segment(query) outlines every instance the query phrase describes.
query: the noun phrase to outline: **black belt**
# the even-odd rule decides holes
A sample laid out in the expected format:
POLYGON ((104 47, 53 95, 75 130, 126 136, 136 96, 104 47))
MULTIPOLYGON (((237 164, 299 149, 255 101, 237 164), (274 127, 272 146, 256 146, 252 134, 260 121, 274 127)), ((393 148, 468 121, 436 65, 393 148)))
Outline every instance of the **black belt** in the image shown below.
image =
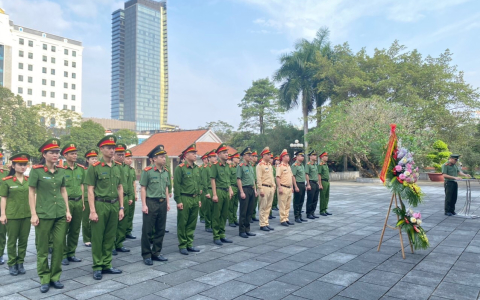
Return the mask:
POLYGON ((254 187, 250 185, 248 186, 242 186, 243 189, 248 188, 252 188, 254 187))
POLYGON ((196 194, 193 194, 181 193, 182 196, 185 196, 195 198, 196 196, 196 194))
POLYGON ((271 188, 274 186, 272 185, 263 184, 261 185, 267 187, 271 188))
POLYGON ((68 197, 68 200, 75 201, 81 200, 83 198, 80 196, 78 197, 68 197))
POLYGON ((109 200, 100 198, 95 198, 95 202, 96 201, 107 203, 113 204, 119 200, 117 199, 113 199, 109 200))
POLYGON ((282 187, 291 188, 291 186, 288 186, 281 184, 282 187))
POLYGON ((305 182, 296 182, 298 186, 300 184, 301 185, 305 185, 305 182))
POLYGON ((227 188, 216 187, 216 189, 219 189, 227 192, 230 190, 227 188))
POLYGON ((166 199, 164 198, 158 198, 146 197, 146 200, 152 200, 150 201, 161 202, 161 203, 166 199))
POLYGON ((329 182, 329 179, 321 179, 322 181, 329 182))
POLYGON ((313 183, 318 184, 318 181, 310 180, 309 181, 311 185, 313 183))

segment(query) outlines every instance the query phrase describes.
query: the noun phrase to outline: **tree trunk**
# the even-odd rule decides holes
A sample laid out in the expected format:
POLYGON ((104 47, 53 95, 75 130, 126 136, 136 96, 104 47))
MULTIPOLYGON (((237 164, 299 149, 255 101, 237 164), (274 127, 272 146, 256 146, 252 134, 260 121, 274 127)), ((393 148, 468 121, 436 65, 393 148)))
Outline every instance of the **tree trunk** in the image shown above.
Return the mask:
POLYGON ((318 106, 317 109, 316 119, 317 123, 317 127, 319 127, 321 123, 322 115, 322 106, 318 106))
POLYGON ((260 113, 259 120, 260 134, 264 135, 264 113, 262 110, 260 113))
POLYGON ((347 172, 348 167, 347 156, 345 155, 343 159, 343 166, 344 168, 343 172, 347 172))

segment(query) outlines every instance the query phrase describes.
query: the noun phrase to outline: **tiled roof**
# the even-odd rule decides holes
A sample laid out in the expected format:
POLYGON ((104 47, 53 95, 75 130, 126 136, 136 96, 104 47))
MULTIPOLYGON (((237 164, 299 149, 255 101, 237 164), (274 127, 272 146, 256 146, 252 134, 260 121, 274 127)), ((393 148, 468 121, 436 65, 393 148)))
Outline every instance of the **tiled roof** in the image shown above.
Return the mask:
MULTIPOLYGON (((197 150, 197 154, 198 156, 202 156, 204 154, 208 151, 215 149, 217 149, 220 144, 221 143, 209 142, 198 142, 197 144, 196 142, 197 150)), ((231 154, 235 153, 236 151, 235 149, 229 146, 227 146, 228 150, 228 153, 231 154)))

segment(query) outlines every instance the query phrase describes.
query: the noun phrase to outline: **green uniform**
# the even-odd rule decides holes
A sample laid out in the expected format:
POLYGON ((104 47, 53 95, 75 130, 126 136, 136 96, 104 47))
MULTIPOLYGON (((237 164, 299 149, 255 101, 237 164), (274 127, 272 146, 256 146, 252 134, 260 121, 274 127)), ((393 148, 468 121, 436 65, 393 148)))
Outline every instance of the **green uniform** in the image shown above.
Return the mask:
MULTIPOLYGON (((274 198, 272 203, 272 207, 270 211, 270 216, 273 216, 273 212, 272 214, 273 208, 278 208, 278 199, 276 191, 274 194, 274 198)), ((276 180, 276 166, 274 166, 272 167, 273 171, 274 180, 276 180)))
POLYGON ((71 222, 67 224, 66 237, 66 245, 65 243, 63 258, 71 257, 75 256, 75 252, 77 247, 80 231, 83 213, 83 208, 84 204, 82 198, 83 184, 85 180, 85 172, 86 168, 83 166, 75 163, 73 169, 66 165, 65 168, 65 182, 68 196, 68 200, 70 211, 72 218, 71 222))
MULTIPOLYGON (((450 179, 444 178, 445 202, 444 209, 446 213, 455 213, 455 205, 457 201, 458 191, 458 183, 454 179, 450 179)), ((442 174, 451 175, 449 176, 458 177, 459 170, 457 164, 453 164, 446 162, 442 167, 442 174)))
POLYGON ((140 181, 140 185, 146 188, 146 202, 148 209, 148 214, 143 214, 143 219, 141 243, 141 254, 144 259, 151 258, 152 255, 157 256, 161 253, 165 231, 167 212, 168 195, 166 193, 166 188, 170 186, 170 173, 165 167, 162 171, 156 167, 148 167, 143 170, 140 181), (150 246, 150 238, 153 233, 153 247, 150 246))
POLYGON ((300 218, 301 218, 301 212, 304 202, 306 188, 305 185, 306 176, 305 175, 305 167, 303 163, 294 163, 291 167, 292 173, 295 178, 297 186, 299 190, 299 192, 294 191, 294 213, 295 219, 300 218))
POLYGON ((237 166, 236 164, 232 162, 229 167, 229 169, 231 173, 231 187, 233 192, 233 196, 231 197, 230 202, 228 214, 228 220, 229 224, 231 224, 238 223, 237 214, 239 200, 238 202, 238 193, 237 178, 236 173, 237 175, 237 166))
MULTIPOLYGON (((83 215, 82 224, 82 232, 83 242, 86 243, 90 243, 91 241, 91 222, 89 218, 90 212, 90 207, 88 201, 88 187, 85 183, 83 186, 84 192, 84 206, 85 208, 82 215, 83 215)), ((85 177, 87 173, 85 169, 85 177)))
POLYGON ((122 248, 126 237, 126 232, 128 224, 128 218, 130 207, 128 204, 128 200, 134 196, 133 185, 133 179, 131 171, 132 167, 123 163, 120 165, 123 171, 123 175, 124 177, 123 182, 126 184, 123 184, 124 204, 124 218, 120 221, 118 223, 115 242, 114 249, 122 248))
POLYGON ((318 168, 316 164, 309 161, 305 167, 306 168, 305 172, 307 173, 309 177, 309 181, 311 189, 307 191, 307 198, 306 211, 307 217, 313 215, 316 209, 320 191, 319 189, 318 178, 318 168))
POLYGON ((238 200, 240 204, 239 217, 239 233, 245 233, 250 232, 250 221, 252 213, 254 209, 255 199, 255 192, 254 188, 255 184, 255 179, 256 175, 253 168, 250 164, 245 163, 241 163, 237 168, 236 178, 241 180, 241 185, 246 197, 242 199, 239 191, 238 196, 238 200))
MULTIPOLYGON (((6 225, 0 223, 0 256, 1 258, 4 254, 4 252, 6 244, 6 225)), ((2 169, 1 169, 0 170, 0 179, 2 179, 8 175, 8 172, 2 169)), ((0 165, 0 169, 1 167, 0 165)), ((1 215, 1 211, 0 213, 1 215)))
MULTIPOLYGON (((252 215, 252 219, 256 219, 256 211, 258 208, 259 199, 260 195, 257 195, 257 197, 255 197, 254 202, 253 210, 252 215)), ((254 179, 256 182, 256 164, 252 163, 252 166, 254 175, 254 179)))
POLYGON ((65 169, 56 167, 53 173, 45 166, 41 165, 35 165, 30 173, 30 177, 28 181, 30 187, 36 187, 36 212, 39 219, 39 223, 35 228, 35 240, 37 251, 37 272, 41 280, 41 284, 47 284, 51 282, 59 281, 62 271, 61 261, 62 261, 65 242, 65 238, 67 226, 66 219, 66 205, 63 197, 61 194, 61 188, 66 186, 65 177, 65 169), (51 260, 51 265, 48 264, 48 242, 50 233, 52 234, 53 242, 53 250, 51 260))
POLYGON ((131 167, 129 171, 130 173, 130 177, 129 177, 132 181, 132 187, 131 185, 132 193, 130 194, 130 198, 127 200, 131 200, 132 200, 132 204, 128 205, 128 201, 125 205, 126 207, 127 205, 129 206, 128 210, 127 221, 126 235, 131 235, 133 228, 133 221, 135 209, 136 202, 135 200, 137 191, 135 189, 134 183, 136 180, 136 175, 135 168, 131 167))
MULTIPOLYGON (((205 195, 206 195, 205 185, 203 180, 200 180, 200 185, 199 187, 202 192, 203 193, 199 196, 200 198, 201 206, 199 209, 199 213, 200 221, 204 222, 205 221, 204 210, 205 195)), ((201 178, 203 178, 204 169, 204 165, 198 166, 199 168, 200 179, 201 178)))
POLYGON ((29 204, 29 195, 28 178, 26 175, 22 183, 15 177, 10 176, 5 178, 0 184, 0 197, 6 197, 6 213, 7 221, 6 228, 8 235, 7 252, 8 250, 8 266, 12 266, 18 264, 23 264, 26 253, 28 239, 31 226, 30 222, 31 214, 29 204))
POLYGON ((110 167, 102 158, 100 161, 90 166, 88 169, 85 183, 89 186, 93 186, 95 199, 94 203, 94 207, 98 217, 98 222, 91 222, 92 235, 91 239, 92 245, 93 271, 105 270, 112 268, 112 250, 114 246, 116 232, 118 224, 119 214, 119 204, 118 185, 125 185, 123 181, 124 178, 122 164, 114 163, 113 159, 110 167))
POLYGON ((231 172, 228 164, 224 163, 218 162, 211 165, 210 178, 215 179, 216 187, 216 193, 218 198, 218 202, 212 202, 213 207, 212 214, 212 225, 213 235, 214 241, 225 237, 225 229, 226 219, 228 214, 228 210, 230 199, 229 192, 229 188, 231 184, 231 172))
POLYGON ((179 249, 189 248, 193 247, 193 239, 196 226, 199 204, 200 180, 199 167, 194 163, 191 167, 186 163, 182 163, 175 168, 174 177, 174 199, 177 204, 183 203, 183 209, 177 211, 177 233, 179 244, 179 249))
POLYGON ((321 177, 321 182, 323 189, 320 190, 320 213, 326 213, 328 209, 329 197, 330 186, 329 179, 329 169, 327 164, 322 162, 318 165, 318 173, 321 177))
POLYGON ((204 213, 205 223, 205 229, 212 228, 212 212, 213 208, 212 199, 213 193, 212 195, 211 184, 210 175, 211 167, 212 163, 211 165, 210 163, 204 166, 203 165, 203 169, 201 173, 201 183, 204 190, 203 189, 203 194, 206 196, 208 193, 211 197, 209 198, 204 197, 204 201, 202 204, 203 209, 204 213))

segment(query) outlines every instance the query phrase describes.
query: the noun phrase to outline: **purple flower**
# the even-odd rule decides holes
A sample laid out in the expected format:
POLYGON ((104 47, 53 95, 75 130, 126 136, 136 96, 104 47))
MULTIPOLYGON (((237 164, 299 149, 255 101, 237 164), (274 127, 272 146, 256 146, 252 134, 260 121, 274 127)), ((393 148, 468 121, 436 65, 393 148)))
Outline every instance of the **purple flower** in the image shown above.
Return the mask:
POLYGON ((399 175, 399 177, 401 180, 405 180, 406 177, 403 173, 399 175))
POLYGON ((401 165, 397 165, 396 167, 395 165, 395 171, 399 172, 403 170, 401 169, 403 169, 401 165))

